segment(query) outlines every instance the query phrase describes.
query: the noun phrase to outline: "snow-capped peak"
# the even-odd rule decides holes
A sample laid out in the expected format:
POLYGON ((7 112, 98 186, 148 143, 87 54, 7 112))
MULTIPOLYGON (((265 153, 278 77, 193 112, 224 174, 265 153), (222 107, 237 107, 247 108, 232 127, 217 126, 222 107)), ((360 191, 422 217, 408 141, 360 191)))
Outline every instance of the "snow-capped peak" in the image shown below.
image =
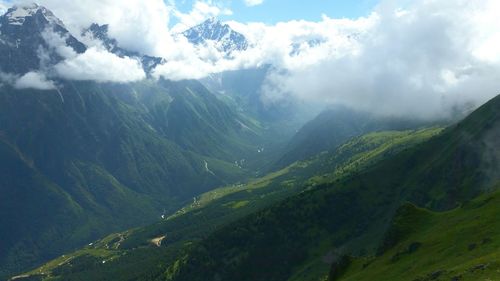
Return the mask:
POLYGON ((240 51, 248 49, 248 43, 245 36, 231 29, 229 25, 223 23, 216 18, 209 18, 204 22, 183 32, 183 35, 193 44, 198 45, 207 43, 207 41, 211 41, 215 42, 219 49, 224 52, 229 54, 234 51, 240 51))
POLYGON ((78 54, 84 53, 87 49, 85 45, 77 39, 65 28, 63 23, 49 10, 42 6, 35 4, 18 5, 11 8, 2 16, 0 16, 0 53, 9 55, 0 56, 0 63, 2 70, 9 73, 22 74, 50 65, 54 65, 63 60, 68 53, 61 50, 67 50, 66 47, 73 49, 78 54))
POLYGON ((8 24, 13 25, 23 25, 26 20, 26 18, 31 17, 38 15, 42 16, 50 23, 57 24, 63 26, 63 23, 49 10, 44 7, 39 5, 35 3, 31 3, 33 4, 17 5, 9 9, 5 15, 6 19, 7 17, 8 24))

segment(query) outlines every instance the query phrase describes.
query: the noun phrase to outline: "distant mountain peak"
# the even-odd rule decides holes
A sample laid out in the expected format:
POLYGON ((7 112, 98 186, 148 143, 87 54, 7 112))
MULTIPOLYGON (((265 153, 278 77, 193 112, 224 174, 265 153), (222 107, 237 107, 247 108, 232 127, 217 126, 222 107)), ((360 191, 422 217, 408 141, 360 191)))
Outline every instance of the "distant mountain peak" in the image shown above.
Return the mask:
POLYGON ((49 32, 56 34, 65 40, 67 46, 71 47, 76 53, 82 53, 86 51, 86 46, 75 38, 71 34, 65 27, 62 21, 55 16, 50 10, 37 4, 26 4, 24 5, 17 5, 9 8, 5 14, 0 17, 0 53, 9 55, 0 56, 0 64, 2 70, 10 73, 23 74, 40 68, 42 64, 47 65, 55 64, 64 59, 60 53, 50 44, 54 44, 47 41, 46 36, 49 32), (39 54, 41 49, 44 55, 43 57, 39 54))
POLYGON ((30 4, 16 5, 11 8, 6 12, 5 17, 9 25, 17 25, 22 26, 25 22, 27 18, 32 17, 37 17, 45 19, 49 23, 58 24, 56 25, 64 26, 61 20, 56 17, 51 11, 46 8, 35 3, 30 4))
POLYGON ((248 49, 248 42, 244 35, 235 31, 227 24, 222 23, 219 19, 212 17, 202 23, 187 30, 181 33, 187 38, 189 42, 195 45, 200 45, 205 44, 209 41, 215 42, 218 49, 228 54, 230 54, 235 51, 242 51, 248 49))

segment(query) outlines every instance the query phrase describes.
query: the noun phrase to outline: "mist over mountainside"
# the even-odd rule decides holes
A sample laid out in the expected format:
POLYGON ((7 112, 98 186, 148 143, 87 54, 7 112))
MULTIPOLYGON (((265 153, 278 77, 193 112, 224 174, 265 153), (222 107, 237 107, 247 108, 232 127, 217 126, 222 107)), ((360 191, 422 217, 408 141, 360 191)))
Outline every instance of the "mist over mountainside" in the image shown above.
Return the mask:
MULTIPOLYGON (((497 94, 495 78, 499 70, 498 57, 495 51, 498 33, 495 28, 497 3, 492 0, 477 2, 460 1, 451 3, 443 0, 410 3, 382 1, 356 17, 340 19, 326 16, 316 20, 291 20, 284 22, 249 22, 227 19, 234 16, 225 3, 197 1, 190 12, 182 11, 175 1, 154 0, 148 3, 135 0, 127 2, 88 0, 92 2, 52 0, 40 0, 41 4, 54 11, 76 38, 81 39, 80 33, 94 23, 107 26, 109 37, 115 39, 122 49, 165 60, 151 69, 152 75, 170 80, 201 79, 212 74, 272 65, 274 70, 268 73, 262 93, 264 100, 271 103, 285 102, 289 99, 332 105, 340 104, 359 110, 406 117, 433 118, 449 117, 456 110, 475 108, 497 94), (181 33, 190 29, 203 38, 204 44, 193 44, 181 33), (240 46, 229 55, 222 49, 215 47, 226 43, 230 46, 240 46), (222 21, 212 20, 218 16, 224 17, 222 21), (430 33, 435 35, 428 39, 430 33)), ((71 65, 105 57, 109 69, 121 74, 109 77, 109 71, 92 76, 80 69, 79 75, 98 79, 136 81, 143 78, 144 73, 130 60, 119 60, 89 44, 91 52, 57 68, 56 74, 77 79, 78 75, 69 75, 71 65), (123 72, 125 64, 134 74, 123 72)), ((30 0, 18 0, 17 4, 26 5, 30 0)), ((12 4, 3 3, 4 9, 12 4)))
POLYGON ((498 213, 497 201, 500 178, 500 99, 498 95, 500 66, 497 1, 454 1, 438 0, 415 2, 383 0, 356 17, 332 18, 325 12, 314 21, 306 17, 280 22, 278 13, 308 14, 306 10, 339 4, 331 2, 303 4, 292 3, 269 10, 275 0, 254 1, 74 0, 41 0, 37 5, 28 0, 0 0, 0 105, 0 280, 53 281, 124 280, 217 281, 232 280, 303 281, 370 280, 371 276, 405 281, 400 272, 410 272, 414 281, 500 279, 498 213), (257 23, 236 15, 232 9, 264 13, 257 23), (463 223, 451 230, 451 223, 463 223))
POLYGON ((285 167, 296 161, 307 159, 324 151, 332 150, 343 144, 350 139, 371 132, 396 130, 397 131, 447 124, 455 122, 455 120, 436 120, 430 121, 412 118, 406 118, 374 115, 372 113, 353 110, 342 106, 328 107, 312 120, 308 122, 302 127, 297 132, 287 144, 282 155, 273 165, 273 169, 277 169, 285 167))
MULTIPOLYGON (((110 232, 153 222, 163 213, 172 212, 192 197, 216 187, 244 179, 253 174, 252 169, 239 160, 244 159, 255 165, 262 157, 257 151, 266 141, 266 132, 255 120, 233 109, 196 81, 145 80, 127 83, 97 82, 90 77, 81 77, 83 81, 71 81, 58 76, 58 65, 73 69, 73 60, 93 49, 71 35, 57 17, 45 7, 35 5, 12 7, 1 18, 1 55, 2 82, 0 100, 0 140, 2 148, 2 189, 0 220, 6 231, 1 231, 0 253, 1 275, 22 270, 110 232)), ((114 59, 124 60, 135 57, 143 72, 147 72, 163 59, 145 56, 120 48, 115 40, 107 37, 107 26, 92 25, 87 31, 93 39, 101 40, 114 59)))
POLYGON ((165 62, 164 58, 150 56, 141 54, 137 52, 127 50, 120 47, 117 40, 110 37, 108 33, 109 29, 109 25, 105 24, 101 25, 94 23, 88 28, 83 31, 82 36, 92 39, 96 39, 100 41, 108 51, 121 57, 135 57, 139 58, 146 73, 150 74, 153 69, 160 64, 165 62))

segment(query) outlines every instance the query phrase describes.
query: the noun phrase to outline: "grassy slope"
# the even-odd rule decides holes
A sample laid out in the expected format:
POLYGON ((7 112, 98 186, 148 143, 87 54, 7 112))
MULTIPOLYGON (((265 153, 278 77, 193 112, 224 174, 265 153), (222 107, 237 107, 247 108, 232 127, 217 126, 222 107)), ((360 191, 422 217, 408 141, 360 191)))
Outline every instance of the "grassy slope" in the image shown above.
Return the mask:
POLYGON ((424 140, 438 133, 441 129, 429 129, 420 131, 390 132, 380 132, 354 139, 335 152, 321 155, 306 162, 300 162, 280 171, 255 180, 245 185, 234 185, 217 189, 204 194, 198 197, 195 202, 180 210, 167 220, 148 227, 129 231, 125 233, 113 235, 85 249, 58 259, 32 273, 51 272, 57 265, 65 263, 72 259, 74 263, 78 263, 77 257, 90 254, 99 260, 122 255, 127 252, 127 256, 104 265, 92 266, 80 272, 72 272, 70 280, 83 280, 91 275, 96 280, 104 280, 106 276, 114 276, 115 280, 121 280, 116 277, 133 269, 138 278, 146 272, 155 272, 158 276, 164 271, 168 260, 175 260, 176 256, 185 246, 188 241, 198 241, 204 237, 228 223, 265 207, 275 202, 304 190, 307 186, 311 187, 318 183, 351 173, 358 169, 424 140), (150 239, 167 235, 166 242, 162 248, 151 247, 150 239), (125 236, 117 250, 108 242, 120 236, 125 236), (337 169, 342 169, 343 173, 339 174, 337 169), (140 263, 138 268, 131 265, 140 263), (319 174, 311 179, 315 172, 319 174))
POLYGON ((219 230, 188 252, 166 271, 164 277, 168 280, 285 280, 289 278, 296 280, 313 280, 327 274, 328 268, 321 273, 317 268, 318 260, 329 265, 332 256, 345 253, 364 254, 374 253, 379 246, 394 214, 401 204, 407 201, 436 210, 453 208, 491 188, 493 183, 499 180, 498 168, 500 115, 500 96, 480 108, 463 121, 447 129, 439 136, 397 155, 346 179, 301 194, 243 219, 219 230), (303 273, 301 279, 296 273, 303 273))
POLYGON ((403 130, 411 128, 424 127, 425 123, 412 120, 407 120, 396 118, 374 116, 368 113, 356 111, 342 107, 335 107, 324 111, 315 118, 307 123, 297 132, 284 149, 284 153, 279 160, 274 163, 274 168, 278 168, 286 166, 296 161, 304 160, 324 151, 335 149, 351 138, 375 131, 399 130, 403 130))
POLYGON ((399 211, 393 223, 392 229, 393 233, 397 233, 397 244, 385 251, 383 255, 373 258, 362 258, 354 259, 344 276, 337 280, 346 281, 383 280, 387 281, 420 280, 500 280, 500 215, 500 192, 486 194, 455 209, 447 212, 438 213, 418 208, 409 204, 402 207, 399 211))
POLYGON ((310 160, 309 164, 303 172, 305 174, 317 174, 311 180, 317 183, 328 183, 357 171, 361 170, 389 156, 414 146, 442 132, 442 128, 430 128, 413 131, 386 131, 370 133, 354 138, 335 149, 335 153, 322 153, 310 160))
POLYGON ((249 143, 259 137, 241 126, 246 120, 235 120, 241 117, 195 82, 184 82, 159 84, 148 81, 134 84, 120 85, 85 82, 65 82, 60 91, 15 90, 3 86, 0 96, 0 153, 2 157, 0 190, 4 196, 0 196, 0 221, 3 227, 0 231, 0 278, 46 261, 108 233, 154 222, 163 209, 171 212, 182 206, 187 199, 218 186, 248 178, 249 170, 238 168, 225 154, 229 152, 241 157, 249 157, 257 151, 249 143), (175 122, 187 132, 197 132, 197 134, 179 134, 183 140, 170 139, 169 133, 177 131, 169 125, 175 122), (182 110, 187 118, 181 122, 170 118, 171 110, 182 110), (181 147, 176 141, 188 142, 190 147, 181 147), (205 168, 205 160, 210 171, 205 168))
POLYGON ((323 153, 305 161, 297 162, 283 169, 252 181, 246 184, 237 184, 216 189, 198 196, 195 203, 188 205, 176 212, 173 217, 211 205, 216 206, 237 206, 239 202, 237 198, 241 197, 244 203, 262 203, 264 197, 270 195, 281 188, 288 194, 293 194, 299 191, 339 179, 371 165, 387 157, 424 141, 439 134, 442 130, 441 128, 429 128, 413 131, 388 131, 371 133, 352 139, 333 151, 323 153), (255 192, 257 196, 251 196, 255 192))

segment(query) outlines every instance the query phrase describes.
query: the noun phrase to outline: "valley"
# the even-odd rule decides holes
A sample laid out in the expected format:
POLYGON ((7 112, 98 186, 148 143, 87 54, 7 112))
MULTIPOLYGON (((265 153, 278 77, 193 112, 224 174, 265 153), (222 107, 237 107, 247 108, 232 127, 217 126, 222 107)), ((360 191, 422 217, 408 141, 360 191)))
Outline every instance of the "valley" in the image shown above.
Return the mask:
MULTIPOLYGON (((61 278, 84 278, 84 276, 112 276, 116 280, 120 280, 115 271, 114 266, 132 268, 134 275, 151 271, 156 258, 153 252, 164 252, 166 258, 177 251, 184 249, 186 245, 200 241, 219 229, 228 224, 293 195, 313 189, 319 185, 332 182, 373 164, 387 157, 439 134, 440 128, 414 131, 372 133, 356 139, 337 149, 322 154, 315 158, 294 164, 284 169, 248 183, 219 188, 195 198, 194 202, 181 209, 165 220, 144 228, 131 230, 124 233, 114 234, 70 255, 66 255, 30 273, 37 275, 57 277, 59 267, 69 266, 73 267, 84 261, 94 260, 95 268, 86 266, 83 272, 71 272, 70 277, 63 273, 61 278), (150 266, 141 265, 141 269, 131 266, 141 259, 145 259, 144 255, 151 256, 150 266), (159 237, 166 237, 160 249, 149 243, 159 237), (107 261, 105 265, 98 262, 103 259, 107 261), (120 237, 120 243, 116 243, 118 237, 120 237), (339 167, 333 171, 331 167, 339 167)), ((127 279, 131 272, 124 275, 127 279)), ((123 268, 125 273, 128 269, 123 268)), ((168 264, 167 260, 162 261, 168 264)))
POLYGON ((438 0, 409 3, 380 1, 355 17, 340 8, 341 18, 330 17, 340 3, 290 4, 277 10, 275 0, 253 1, 93 1, 42 0, 38 3, 0 1, 0 281, 270 281, 445 281, 500 280, 500 102, 498 76, 500 65, 495 46, 498 38, 494 1, 449 2, 438 0), (320 20, 305 15, 322 7, 320 20), (294 11, 298 13, 286 21, 279 16, 294 11))

